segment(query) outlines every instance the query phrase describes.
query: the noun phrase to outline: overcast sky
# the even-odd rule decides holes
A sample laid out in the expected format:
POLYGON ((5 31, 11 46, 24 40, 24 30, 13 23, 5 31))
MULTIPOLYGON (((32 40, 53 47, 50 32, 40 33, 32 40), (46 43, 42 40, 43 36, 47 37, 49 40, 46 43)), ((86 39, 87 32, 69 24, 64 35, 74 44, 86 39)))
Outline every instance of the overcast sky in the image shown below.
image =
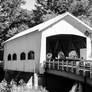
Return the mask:
POLYGON ((22 7, 25 9, 26 9, 30 10, 34 8, 34 5, 36 0, 25 0, 26 2, 26 4, 22 7))

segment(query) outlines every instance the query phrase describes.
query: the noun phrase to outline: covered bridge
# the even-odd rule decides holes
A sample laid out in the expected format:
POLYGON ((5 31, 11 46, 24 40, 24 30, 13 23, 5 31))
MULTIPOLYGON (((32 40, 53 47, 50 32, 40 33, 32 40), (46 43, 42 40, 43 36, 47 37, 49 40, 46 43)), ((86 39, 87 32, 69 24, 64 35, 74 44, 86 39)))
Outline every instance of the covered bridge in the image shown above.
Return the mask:
POLYGON ((43 69, 44 61, 45 63, 46 59, 48 53, 52 53, 52 58, 55 59, 60 51, 64 51, 63 52, 66 58, 71 50, 75 50, 78 56, 78 58, 81 58, 87 60, 92 60, 92 55, 91 48, 92 50, 91 42, 92 44, 91 37, 90 33, 92 32, 92 28, 88 26, 88 25, 84 23, 80 20, 71 14, 67 12, 54 18, 38 25, 34 27, 19 33, 11 38, 4 42, 4 69, 7 70, 11 70, 28 72, 32 72, 34 71, 38 73, 38 72, 42 73, 44 72, 43 69))

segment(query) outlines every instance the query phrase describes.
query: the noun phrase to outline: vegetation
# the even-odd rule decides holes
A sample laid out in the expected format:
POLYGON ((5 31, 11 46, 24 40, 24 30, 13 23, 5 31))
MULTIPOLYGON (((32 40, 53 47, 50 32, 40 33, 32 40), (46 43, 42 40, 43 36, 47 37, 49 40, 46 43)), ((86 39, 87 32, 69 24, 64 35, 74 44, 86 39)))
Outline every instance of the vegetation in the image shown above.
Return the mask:
POLYGON ((28 29, 28 28, 33 26, 32 24, 34 23, 30 20, 32 20, 32 16, 33 16, 32 12, 29 11, 21 8, 21 4, 22 5, 26 3, 22 0, 0 0, 0 43, 6 40, 16 34, 20 32, 26 30, 24 29, 28 29))
POLYGON ((13 80, 12 79, 10 83, 7 83, 7 81, 5 79, 1 81, 3 82, 0 83, 0 92, 48 92, 46 89, 41 86, 40 86, 37 88, 36 89, 33 85, 31 89, 31 86, 28 87, 27 85, 28 84, 23 81, 20 81, 22 82, 18 84, 13 80))
POLYGON ((77 17, 86 23, 90 26, 92 26, 92 0, 37 0, 36 5, 35 4, 36 9, 34 10, 29 11, 21 8, 21 5, 26 4, 24 3, 27 3, 22 0, 0 0, 0 43, 1 43, 14 35, 18 33, 34 26, 50 19, 54 17, 67 11, 73 14, 73 15, 77 17))
POLYGON ((37 0, 38 2, 41 6, 40 9, 42 7, 46 12, 46 14, 42 15, 46 17, 45 20, 46 20, 46 18, 48 19, 47 20, 51 18, 48 18, 49 17, 48 14, 53 17, 56 15, 56 16, 63 13, 67 11, 71 13, 75 16, 77 17, 86 23, 91 26, 92 22, 92 0, 37 0), (49 11, 51 12, 48 12, 49 11))

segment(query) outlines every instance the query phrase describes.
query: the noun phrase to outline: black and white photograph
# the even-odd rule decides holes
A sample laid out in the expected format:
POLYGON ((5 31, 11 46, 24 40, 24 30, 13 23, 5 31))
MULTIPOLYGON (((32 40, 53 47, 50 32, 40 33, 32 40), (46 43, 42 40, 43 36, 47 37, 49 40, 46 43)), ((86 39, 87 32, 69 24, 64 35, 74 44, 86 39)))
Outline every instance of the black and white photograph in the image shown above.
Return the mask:
POLYGON ((0 92, 92 92, 92 0, 0 0, 0 92))

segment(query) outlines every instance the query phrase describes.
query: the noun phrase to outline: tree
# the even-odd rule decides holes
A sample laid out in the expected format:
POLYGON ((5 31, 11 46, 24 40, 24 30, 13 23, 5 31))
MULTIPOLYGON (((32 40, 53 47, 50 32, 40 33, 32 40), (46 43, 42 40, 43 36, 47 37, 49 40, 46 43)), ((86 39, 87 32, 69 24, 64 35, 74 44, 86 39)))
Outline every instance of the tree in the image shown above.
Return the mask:
POLYGON ((21 31, 25 31, 24 30, 29 28, 30 27, 31 27, 33 22, 31 22, 32 17, 32 15, 33 17, 32 12, 29 11, 21 8, 21 5, 26 3, 22 0, 1 0, 0 3, 0 36, 1 40, 0 38, 0 43, 6 40, 12 36, 16 34, 21 31))
POLYGON ((76 1, 73 0, 73 1, 70 5, 69 9, 67 10, 76 16, 87 15, 88 14, 89 4, 89 0, 74 0, 76 1))
POLYGON ((38 6, 40 3, 40 6, 44 8, 41 8, 47 12, 41 16, 43 21, 49 20, 50 19, 54 17, 67 11, 71 13, 75 16, 82 20, 83 21, 90 26, 92 25, 92 0, 37 0, 38 2, 38 6))
POLYGON ((87 13, 87 10, 88 12, 90 2, 92 2, 91 0, 90 1, 88 0, 38 0, 39 3, 43 6, 47 7, 48 8, 55 13, 60 14, 64 13, 64 12, 68 11, 72 13, 76 16, 77 16, 87 13))
POLYGON ((42 0, 38 0, 37 3, 35 6, 37 8, 35 10, 33 10, 34 17, 33 18, 36 24, 42 23, 42 22, 46 21, 58 15, 54 13, 52 10, 49 9, 48 6, 46 6, 46 2, 43 2, 42 0), (42 1, 43 3, 39 2, 42 1), (43 3, 45 3, 43 4, 43 3))
POLYGON ((54 17, 67 11, 72 13, 73 14, 77 17, 84 21, 88 24, 91 25, 90 23, 92 23, 92 1, 90 0, 37 0, 36 9, 32 11, 29 11, 21 8, 20 6, 25 3, 23 0, 1 0, 0 3, 0 39, 1 37, 0 42, 4 41, 14 35, 29 28, 41 23, 50 19, 54 17))

